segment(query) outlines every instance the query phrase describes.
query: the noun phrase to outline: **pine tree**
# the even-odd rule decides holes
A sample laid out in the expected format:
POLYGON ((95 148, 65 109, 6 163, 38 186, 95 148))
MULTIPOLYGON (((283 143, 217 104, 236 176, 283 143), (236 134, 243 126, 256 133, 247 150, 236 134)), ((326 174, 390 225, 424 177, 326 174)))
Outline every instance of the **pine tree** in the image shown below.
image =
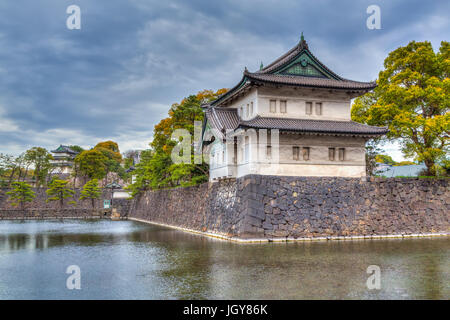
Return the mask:
POLYGON ((92 179, 84 185, 82 190, 80 200, 89 199, 91 200, 93 210, 95 207, 95 200, 100 198, 101 192, 101 191, 98 185, 98 180, 96 179, 92 179))
POLYGON ((14 206, 20 205, 20 207, 23 211, 24 205, 27 202, 32 202, 35 197, 35 193, 32 189, 30 185, 24 182, 13 182, 12 185, 13 189, 5 194, 9 195, 12 202, 11 204, 14 206))
MULTIPOLYGON (((53 178, 51 182, 49 183, 48 188, 46 191, 47 195, 50 196, 46 201, 46 202, 55 201, 59 201, 60 205, 60 208, 62 208, 64 204, 64 200, 67 198, 73 198, 75 191, 71 189, 67 186, 68 182, 69 181, 59 179, 57 178, 53 178)), ((74 201, 70 201, 69 204, 76 204, 76 202, 74 201)))

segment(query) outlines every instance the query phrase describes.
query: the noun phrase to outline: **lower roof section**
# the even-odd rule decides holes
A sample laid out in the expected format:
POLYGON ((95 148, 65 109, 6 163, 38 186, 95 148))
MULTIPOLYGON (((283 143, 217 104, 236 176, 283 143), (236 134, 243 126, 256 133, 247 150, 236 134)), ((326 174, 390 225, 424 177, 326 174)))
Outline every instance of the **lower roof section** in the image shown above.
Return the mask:
POLYGON ((212 127, 223 133, 230 130, 235 130, 241 128, 270 129, 278 129, 282 131, 286 131, 303 133, 324 134, 339 134, 365 136, 375 136, 387 134, 388 130, 386 127, 379 127, 371 126, 351 121, 316 120, 302 119, 264 117, 258 116, 250 120, 245 121, 240 118, 236 109, 226 108, 208 107, 206 110, 206 119, 210 122, 212 127))

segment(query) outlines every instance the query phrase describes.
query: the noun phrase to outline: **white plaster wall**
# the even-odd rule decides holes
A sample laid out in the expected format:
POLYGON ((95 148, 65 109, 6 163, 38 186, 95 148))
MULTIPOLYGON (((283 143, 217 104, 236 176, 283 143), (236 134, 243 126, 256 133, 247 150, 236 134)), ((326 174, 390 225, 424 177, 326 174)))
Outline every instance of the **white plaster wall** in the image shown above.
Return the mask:
POLYGON ((249 93, 245 95, 245 96, 238 99, 228 106, 228 108, 234 108, 238 109, 239 114, 242 119, 247 120, 254 118, 257 115, 258 111, 257 89, 252 89, 249 93), (253 101, 253 114, 249 115, 249 117, 246 117, 246 115, 245 108, 252 103, 253 101), (244 106, 244 115, 240 115, 240 108, 244 106))
POLYGON ((264 88, 259 88, 257 92, 258 109, 257 112, 260 116, 265 117, 290 118, 322 120, 328 120, 347 121, 351 120, 351 98, 340 93, 332 92, 328 90, 296 90, 264 88), (280 111, 280 100, 287 100, 287 113, 281 113, 280 111), (322 102, 322 112, 320 116, 315 113, 315 102, 322 102), (312 102, 314 107, 311 115, 306 114, 306 102, 312 102), (270 100, 276 100, 277 109, 275 114, 270 112, 270 100))
MULTIPOLYGON (((250 174, 273 175, 302 176, 326 176, 359 177, 365 176, 365 139, 358 137, 334 136, 323 136, 288 134, 281 134, 279 137, 279 160, 276 164, 276 146, 272 145, 272 158, 275 163, 270 163, 266 156, 266 145, 258 144, 258 139, 255 133, 248 133, 248 139, 241 138, 237 147, 237 164, 235 165, 232 160, 233 155, 231 150, 226 155, 227 163, 223 163, 211 166, 210 177, 211 181, 217 178, 230 177, 240 177, 250 174), (309 160, 303 160, 302 151, 302 147, 310 147, 310 155, 309 160), (300 156, 298 160, 293 160, 293 146, 300 146, 300 156), (336 148, 335 160, 329 160, 328 148, 336 148), (338 148, 345 148, 345 159, 339 161, 338 148), (250 153, 246 160, 245 154, 245 150, 250 153)), ((233 144, 229 144, 230 148, 233 144)), ((223 143, 221 147, 225 146, 223 143)))
POLYGON ((129 192, 121 191, 114 191, 113 194, 113 199, 126 199, 131 197, 131 196, 129 192))
POLYGON ((362 177, 366 175, 365 170, 365 166, 358 165, 328 164, 318 165, 320 164, 288 164, 284 163, 277 166, 264 165, 264 164, 259 165, 255 173, 253 174, 269 175, 292 176, 326 176, 349 177, 362 177))

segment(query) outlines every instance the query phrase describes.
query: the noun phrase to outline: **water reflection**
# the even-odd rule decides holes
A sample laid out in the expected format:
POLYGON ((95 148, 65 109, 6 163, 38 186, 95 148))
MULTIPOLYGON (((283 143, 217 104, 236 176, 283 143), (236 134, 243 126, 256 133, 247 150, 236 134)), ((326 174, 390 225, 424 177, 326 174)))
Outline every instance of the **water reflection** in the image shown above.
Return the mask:
POLYGON ((257 244, 236 244, 185 233, 161 227, 128 221, 64 221, 0 221, 0 299, 18 298, 31 299, 247 299, 435 299, 448 299, 450 295, 450 242, 447 238, 433 239, 385 240, 350 242, 316 242, 257 244), (65 289, 65 268, 71 264, 78 264, 82 271, 82 290, 76 292, 65 289), (382 275, 381 290, 369 291, 366 287, 368 265, 380 265, 382 275))

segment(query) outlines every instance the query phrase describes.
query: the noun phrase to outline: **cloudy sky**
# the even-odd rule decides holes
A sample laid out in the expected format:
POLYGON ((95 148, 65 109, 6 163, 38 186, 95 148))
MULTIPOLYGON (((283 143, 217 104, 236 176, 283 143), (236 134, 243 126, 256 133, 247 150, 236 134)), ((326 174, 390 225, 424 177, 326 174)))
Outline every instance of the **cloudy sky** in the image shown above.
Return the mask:
MULTIPOLYGON (((146 148, 152 136, 153 126, 166 115, 170 105, 188 95, 204 89, 215 89, 234 86, 239 79, 245 66, 252 71, 258 69, 261 61, 266 65, 295 45, 303 31, 310 48, 317 57, 334 71, 344 77, 367 82, 376 79, 385 57, 390 51, 411 41, 430 40, 437 51, 441 40, 449 40, 450 28, 449 17, 450 1, 385 0, 324 1, 276 0, 207 0, 157 1, 145 0, 0 0, 0 152, 17 154, 33 146, 41 146, 51 149, 61 144, 78 144, 84 147, 90 147, 103 140, 110 139, 117 141, 122 150, 146 148), (367 7, 374 4, 381 8, 381 30, 370 30, 366 28, 367 7), (81 8, 81 30, 70 30, 66 27, 67 7, 74 4, 81 8)), ((391 145, 388 150, 395 158, 400 159, 399 153, 391 145)))

